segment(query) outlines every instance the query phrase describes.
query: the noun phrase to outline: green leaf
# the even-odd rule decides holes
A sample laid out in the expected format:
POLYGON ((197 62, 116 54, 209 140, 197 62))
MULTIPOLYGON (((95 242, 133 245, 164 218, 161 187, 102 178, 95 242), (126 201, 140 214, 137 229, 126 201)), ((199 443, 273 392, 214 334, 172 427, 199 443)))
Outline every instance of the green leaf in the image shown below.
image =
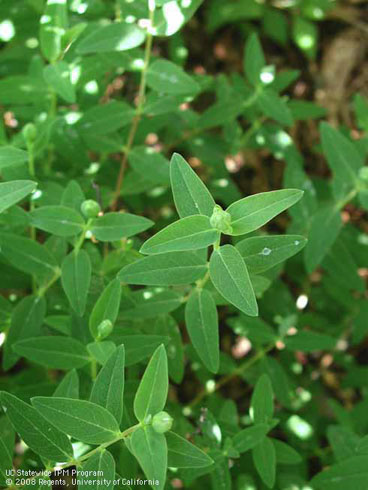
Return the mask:
POLYGON ((32 225, 44 231, 51 233, 55 235, 64 237, 75 236, 83 231, 84 221, 82 217, 78 212, 71 208, 63 206, 57 206, 52 205, 40 207, 30 213, 32 225))
POLYGON ((312 352, 320 350, 332 350, 336 347, 337 339, 331 336, 310 331, 304 330, 300 331, 294 335, 285 337, 284 340, 286 348, 293 351, 312 352))
POLYGON ((146 218, 127 213, 108 213, 103 216, 97 218, 92 221, 91 230, 96 238, 101 241, 113 241, 132 236, 142 232, 154 225, 152 221, 146 218))
POLYGON ((15 433, 12 426, 10 425, 8 420, 5 416, 1 416, 0 419, 0 485, 6 487, 6 481, 7 477, 6 472, 13 467, 13 457, 15 442, 15 433))
POLYGON ((46 314, 46 299, 31 295, 24 298, 17 304, 12 313, 10 327, 8 333, 4 350, 3 365, 4 369, 8 370, 16 363, 19 358, 19 356, 15 354, 12 348, 14 344, 21 340, 22 340, 40 335, 42 325, 46 314))
POLYGON ((302 100, 291 100, 288 104, 288 106, 291 111, 292 115, 295 120, 306 120, 320 118, 326 116, 327 112, 325 108, 308 101, 302 100))
POLYGON ((321 141, 324 154, 325 155, 329 166, 337 178, 346 183, 348 183, 353 187, 357 185, 357 175, 360 168, 363 164, 363 160, 353 143, 350 141, 337 130, 325 122, 321 122, 320 129, 321 141))
POLYGON ((103 320, 110 320, 114 324, 118 314, 119 310, 121 295, 121 286, 119 280, 113 279, 107 286, 101 294, 93 309, 89 319, 89 326, 91 333, 94 338, 97 338, 98 334, 98 327, 103 320))
POLYGON ((0 183, 0 213, 22 200, 25 197, 36 189, 37 183, 30 181, 22 180, 0 183))
POLYGON ((346 490, 352 488, 355 490, 366 490, 368 478, 368 455, 357 456, 331 466, 327 469, 319 473, 311 480, 311 484, 318 490, 346 490))
POLYGON ((47 0, 43 15, 40 20, 40 45, 42 53, 47 60, 52 62, 57 60, 61 53, 62 47, 62 38, 68 26, 68 19, 67 0, 47 0))
POLYGON ((301 199, 303 195, 303 191, 295 189, 285 189, 281 190, 266 192, 253 195, 239 200, 230 205, 226 210, 231 216, 232 235, 241 235, 255 230, 261 227, 276 216, 287 209, 301 199))
POLYGON ((71 104, 76 102, 76 95, 74 86, 71 81, 71 73, 69 67, 67 63, 63 61, 58 62, 53 64, 47 65, 44 69, 43 73, 45 81, 50 85, 55 92, 67 102, 71 104))
POLYGON ((162 490, 165 484, 167 467, 167 447, 165 435, 155 432, 150 425, 144 427, 140 427, 134 431, 130 439, 130 446, 133 453, 143 470, 145 475, 149 480, 158 481, 158 485, 152 485, 152 487, 157 489, 162 490))
POLYGON ((181 219, 169 225, 145 242, 141 248, 140 252, 149 255, 169 252, 193 250, 205 248, 214 243, 219 237, 219 232, 211 227, 209 218, 205 216, 196 215, 198 216, 189 216, 181 219))
POLYGON ((49 368, 67 370, 81 367, 88 363, 90 359, 86 350, 83 344, 77 340, 73 338, 61 336, 43 336, 30 338, 17 342, 13 347, 14 351, 19 355, 33 362, 49 368))
POLYGON ((31 406, 25 403, 9 393, 1 392, 1 404, 6 408, 6 414, 15 430, 29 447, 37 454, 46 459, 53 462, 62 462, 71 461, 73 456, 73 451, 72 446, 68 438, 61 432, 46 420, 31 406))
POLYGON ((160 335, 152 335, 146 334, 142 335, 131 334, 133 335, 119 335, 113 339, 124 345, 125 349, 125 365, 127 366, 134 365, 152 355, 155 350, 162 344, 167 344, 169 339, 170 338, 160 335))
POLYGON ((250 273, 257 274, 265 271, 286 260, 301 251, 307 243, 307 239, 299 235, 268 235, 264 236, 247 238, 237 243, 236 247, 243 258, 250 273))
POLYGON ((160 345, 156 350, 147 366, 135 396, 134 403, 134 411, 135 415, 140 422, 144 421, 148 415, 153 416, 164 408, 166 401, 168 390, 168 369, 166 352, 164 346, 160 345))
POLYGON ((155 333, 160 334, 158 337, 162 336, 162 339, 160 343, 164 343, 166 348, 168 359, 168 366, 169 376, 173 381, 175 383, 179 384, 182 382, 184 375, 184 349, 181 332, 179 326, 172 316, 165 314, 158 317, 155 323, 154 328, 155 333))
POLYGON ((258 307, 247 269, 243 259, 237 249, 231 245, 224 245, 212 253, 210 260, 210 277, 215 287, 224 298, 247 315, 254 316, 258 316, 258 307))
POLYGON ((160 314, 168 313, 178 308, 182 303, 182 296, 176 292, 171 290, 162 291, 158 287, 157 290, 142 290, 138 291, 132 295, 134 303, 133 307, 126 309, 122 312, 121 317, 125 319, 137 319, 152 318, 160 314))
POLYGON ((213 464, 213 460, 204 452, 182 437, 172 431, 166 433, 166 438, 168 450, 168 466, 178 468, 201 468, 209 466, 213 464))
POLYGON ((60 205, 70 207, 78 211, 79 213, 81 209, 81 205, 86 198, 84 193, 79 184, 74 180, 70 180, 66 186, 64 190, 62 195, 60 205))
POLYGON ((368 131, 368 99, 361 94, 357 93, 359 94, 355 94, 354 99, 354 106, 356 117, 357 123, 361 130, 368 131))
POLYGON ((134 109, 125 102, 114 101, 101 105, 94 106, 87 110, 78 122, 76 126, 83 136, 93 136, 111 133, 123 127, 131 124, 134 116, 134 109))
POLYGON ((276 455, 274 446, 272 440, 268 438, 264 438, 258 445, 253 448, 252 453, 254 463, 258 473, 265 484, 268 488, 273 488, 275 482, 276 472, 276 455))
POLYGON ((311 22, 301 15, 293 15, 292 34, 292 38, 294 42, 299 48, 299 49, 305 53, 308 58, 313 59, 316 57, 318 42, 318 37, 319 31, 317 26, 315 22, 311 22))
POLYGON ((272 420, 274 408, 273 403, 273 391, 271 381, 267 374, 263 374, 258 380, 253 391, 251 402, 251 406, 250 411, 252 419, 255 424, 264 423, 268 423, 272 420))
POLYGON ((193 0, 190 2, 184 4, 178 0, 173 0, 170 2, 166 2, 161 9, 156 9, 154 13, 153 30, 154 36, 171 36, 180 30, 185 23, 189 21, 197 9, 202 4, 203 0, 193 0))
POLYGON ((71 306, 76 313, 80 316, 83 316, 85 310, 91 277, 91 264, 89 256, 84 250, 79 250, 78 252, 72 251, 63 261, 61 271, 61 280, 63 288, 71 306))
POLYGON ((277 463, 284 464, 299 464, 302 460, 302 459, 298 452, 294 448, 282 441, 276 440, 277 439, 272 439, 276 454, 276 459, 277 463))
POLYGON ((36 397, 31 400, 33 405, 41 415, 57 428, 79 441, 89 444, 101 444, 113 441, 118 437, 120 432, 118 424, 113 415, 104 408, 94 403, 83 400, 78 400, 60 397, 36 397))
POLYGON ((59 384, 55 391, 54 390, 53 396, 57 397, 61 397, 79 399, 79 378, 76 369, 73 369, 67 373, 59 384))
POLYGON ((99 405, 107 409, 115 418, 120 425, 123 414, 124 378, 125 354, 124 345, 120 345, 114 352, 100 371, 93 385, 90 398, 90 401, 99 405))
POLYGON ((339 209, 333 204, 331 204, 320 208, 313 216, 311 222, 308 237, 308 243, 305 249, 305 263, 308 273, 311 273, 322 261, 334 243, 341 230, 342 223, 339 209))
POLYGON ((182 68, 167 60, 155 60, 149 67, 147 73, 147 85, 151 88, 161 93, 172 94, 172 95, 183 94, 193 95, 197 93, 200 88, 196 81, 191 78, 182 68))
POLYGON ((293 119, 292 114, 290 110, 284 100, 271 88, 267 88, 262 90, 259 94, 257 98, 257 103, 261 111, 267 116, 273 119, 283 125, 290 126, 293 124, 293 119))
POLYGON ((170 170, 169 161, 165 158, 163 154, 152 150, 151 148, 143 146, 138 146, 129 152, 128 158, 131 166, 137 173, 141 174, 144 178, 148 178, 153 184, 168 185, 170 181, 170 170))
POLYGON ((115 351, 116 347, 115 343, 111 341, 98 341, 87 344, 87 350, 94 359, 100 364, 104 366, 108 360, 115 351))
POLYGON ((242 430, 236 434, 233 438, 233 446, 239 453, 243 453, 251 449, 258 445, 266 436, 270 429, 268 425, 261 423, 248 428, 242 430))
POLYGON ((0 149, 0 170, 7 167, 12 166, 18 166, 28 161, 28 154, 26 151, 10 146, 2 146, 0 149))
POLYGON ((215 373, 219 370, 219 332, 217 311, 215 302, 210 292, 203 289, 195 289, 190 296, 185 308, 185 317, 186 327, 191 341, 198 355, 208 370, 215 373))
POLYGON ((210 217, 212 215, 215 204, 215 201, 202 181, 186 161, 179 154, 174 153, 170 163, 170 176, 171 184, 175 205, 179 215, 182 218, 193 215, 200 214, 210 217))
POLYGON ((145 31, 141 29, 134 24, 130 24, 122 22, 118 22, 100 27, 95 29, 78 44, 77 51, 79 54, 100 53, 104 53, 114 51, 124 51, 132 49, 142 44, 145 38, 145 31))
POLYGON ((173 252, 169 253, 161 254, 146 257, 126 266, 119 272, 118 277, 119 280, 128 284, 155 285, 171 285, 190 284, 201 278, 205 273, 207 269, 206 262, 193 252, 173 252))
POLYGON ((249 37, 246 44, 244 58, 244 70, 248 80, 252 85, 256 86, 261 84, 260 74, 266 63, 262 48, 257 33, 252 33, 249 37))
POLYGON ((55 275, 57 264, 56 260, 49 252, 46 247, 31 239, 0 231, 0 251, 14 267, 34 276, 40 281, 45 281, 55 275))
POLYGON ((115 461, 111 453, 103 449, 94 454, 82 464, 81 471, 88 476, 77 478, 83 482, 78 484, 78 490, 99 490, 102 488, 105 490, 113 490, 115 477, 115 461))

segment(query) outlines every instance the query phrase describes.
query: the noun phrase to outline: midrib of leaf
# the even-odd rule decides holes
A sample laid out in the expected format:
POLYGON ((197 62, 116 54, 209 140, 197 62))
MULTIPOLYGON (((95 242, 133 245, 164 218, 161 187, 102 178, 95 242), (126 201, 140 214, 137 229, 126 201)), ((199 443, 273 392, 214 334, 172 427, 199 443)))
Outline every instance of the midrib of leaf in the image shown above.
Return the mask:
MULTIPOLYGON (((333 137, 332 139, 330 134, 329 133, 327 137, 329 141, 328 147, 333 148, 334 158, 335 159, 336 157, 336 161, 340 161, 345 168, 346 168, 348 172, 351 176, 353 181, 356 182, 357 178, 353 170, 349 164, 345 157, 345 152, 335 151, 334 146, 335 146, 333 137)), ((345 147, 345 142, 343 142, 343 143, 345 147)))
MULTIPOLYGON (((77 354, 73 352, 59 351, 48 349, 47 352, 49 354, 55 354, 67 357, 68 358, 72 357, 73 358, 77 358, 82 359, 89 362, 89 358, 90 357, 79 354, 77 354)), ((38 354, 40 353, 44 353, 46 351, 38 349, 36 347, 32 348, 33 347, 27 347, 28 351, 31 352, 38 354)))
POLYGON ((19 200, 18 196, 25 197, 24 193, 27 188, 31 189, 30 190, 34 187, 31 185, 28 186, 24 186, 23 188, 15 190, 10 190, 6 193, 1 195, 0 199, 0 203, 7 200, 9 195, 11 195, 12 198, 16 196, 16 200, 19 200))
POLYGON ((195 199, 193 195, 189 186, 188 185, 183 172, 182 172, 180 168, 180 172, 182 176, 182 177, 185 187, 187 190, 189 194, 193 201, 195 207, 198 211, 200 215, 201 213, 201 209, 200 211, 199 205, 195 199))
POLYGON ((297 247, 299 245, 294 245, 291 243, 283 245, 272 249, 270 245, 271 250, 271 254, 267 256, 267 255, 262 254, 262 252, 255 253, 248 255, 245 257, 246 259, 261 256, 265 258, 266 258, 271 256, 273 252, 278 252, 284 249, 297 247))
POLYGON ((161 272, 171 271, 175 270, 175 272, 178 271, 178 272, 183 270, 185 271, 188 269, 199 269, 206 268, 205 264, 201 265, 177 265, 169 266, 162 268, 148 269, 150 270, 131 273, 129 274, 134 276, 141 275, 143 274, 144 276, 150 273, 161 272))
POLYGON ((110 398, 113 386, 113 382, 116 367, 117 361, 118 363, 119 356, 117 355, 115 360, 114 365, 112 369, 111 379, 109 383, 108 384, 108 389, 106 397, 106 405, 109 406, 110 398))
POLYGON ((143 433, 146 440, 147 446, 149 450, 148 452, 150 459, 151 466, 154 471, 155 468, 154 460, 153 456, 153 452, 149 442, 149 438, 147 433, 147 429, 145 426, 143 429, 143 433))
MULTIPOLYGON (((0 439, 0 443, 3 447, 7 455, 8 455, 9 461, 12 461, 12 455, 5 443, 4 439, 1 436, 0 439)), ((1 472, 1 467, 0 470, 1 472)), ((5 474, 4 472, 3 474, 5 474)))
POLYGON ((55 268, 52 266, 47 262, 45 262, 37 258, 33 255, 28 254, 23 252, 22 247, 19 247, 17 250, 18 254, 25 258, 26 259, 32 262, 32 261, 38 264, 40 264, 44 267, 46 267, 52 271, 55 272, 55 268))
POLYGON ((199 309, 201 321, 201 329, 203 333, 206 340, 205 344, 205 348, 210 359, 211 359, 211 363, 213 366, 213 359, 212 354, 209 348, 208 347, 209 343, 208 340, 209 338, 207 334, 206 328, 204 328, 204 321, 203 308, 201 298, 201 293, 199 293, 199 309))
POLYGON ((192 234, 185 235, 181 237, 172 239, 161 243, 161 244, 154 245, 150 247, 151 250, 161 246, 164 245, 171 244, 182 241, 182 240, 200 236, 215 232, 217 230, 210 228, 209 229, 198 232, 196 232, 192 234))
POLYGON ((108 432, 116 435, 116 432, 110 429, 105 427, 106 426, 99 425, 88 420, 77 417, 73 415, 68 412, 65 412, 49 405, 42 405, 45 407, 49 410, 53 411, 64 416, 66 415, 68 417, 72 419, 83 423, 87 425, 89 425, 103 432, 108 432))
POLYGON ((243 294, 237 283, 237 282, 233 277, 222 256, 221 253, 219 254, 223 264, 231 280, 236 287, 241 296, 246 302, 248 306, 249 308, 250 306, 250 304, 247 299, 243 294))
POLYGON ((48 441, 52 446, 56 448, 64 454, 66 455, 68 460, 70 460, 70 455, 64 451, 64 449, 56 445, 53 441, 48 438, 46 433, 40 431, 37 426, 33 424, 31 420, 28 419, 20 412, 17 409, 13 404, 12 407, 17 413, 20 417, 21 419, 26 421, 26 425, 28 423, 32 425, 37 433, 40 434, 40 439, 42 439, 42 437, 48 441))
POLYGON ((160 355, 159 362, 157 362, 156 368, 154 374, 154 382, 151 390, 149 396, 147 406, 146 404, 145 414, 144 418, 146 418, 148 410, 148 407, 150 407, 151 402, 153 395, 153 393, 156 387, 157 383, 157 375, 160 365, 161 361, 161 357, 160 355))
POLYGON ((30 318, 31 318, 35 308, 38 303, 40 299, 38 296, 32 303, 32 306, 30 310, 29 309, 21 329, 20 330, 20 334, 18 337, 19 339, 19 336, 22 337, 21 333, 22 335, 24 328, 25 327, 26 327, 29 322, 30 318))
POLYGON ((291 200, 289 199, 295 195, 295 194, 286 197, 261 208, 261 209, 256 210, 242 217, 232 221, 232 225, 240 221, 245 220, 255 215, 259 214, 268 209, 276 206, 286 201, 291 200))

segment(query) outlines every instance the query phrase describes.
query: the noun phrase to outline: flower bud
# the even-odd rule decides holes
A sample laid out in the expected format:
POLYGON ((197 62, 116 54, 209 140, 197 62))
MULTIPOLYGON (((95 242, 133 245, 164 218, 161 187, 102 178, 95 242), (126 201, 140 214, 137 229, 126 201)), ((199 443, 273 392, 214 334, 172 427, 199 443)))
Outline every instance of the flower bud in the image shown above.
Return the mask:
POLYGON ((89 199, 91 200, 85 200, 81 205, 81 211, 83 215, 87 218, 93 218, 97 217, 97 216, 101 210, 100 206, 96 201, 89 199))
POLYGON ((231 222, 231 218, 230 214, 222 209, 220 205, 215 205, 212 216, 211 215, 210 222, 211 226, 221 232, 226 233, 231 233, 232 231, 231 222))
POLYGON ((172 426, 173 420, 173 419, 167 412, 163 411, 161 411, 154 415, 153 419, 152 420, 152 426, 154 430, 158 433, 164 433, 170 430, 172 426))
POLYGON ((102 340, 109 336, 111 333, 113 329, 113 325, 111 321, 107 319, 105 320, 104 320, 99 324, 97 329, 98 335, 98 340, 102 340))
POLYGON ((36 140, 37 134, 36 126, 32 123, 27 123, 23 128, 23 134, 27 144, 31 144, 36 140))

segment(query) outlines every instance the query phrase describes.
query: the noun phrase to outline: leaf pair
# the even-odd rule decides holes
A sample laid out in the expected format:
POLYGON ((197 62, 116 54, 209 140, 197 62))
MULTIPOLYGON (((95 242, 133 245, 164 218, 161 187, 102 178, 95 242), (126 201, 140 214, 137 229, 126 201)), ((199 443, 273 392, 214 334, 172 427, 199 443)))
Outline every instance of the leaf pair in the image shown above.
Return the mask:
MULTIPOLYGON (((210 219, 215 207, 215 202, 204 184, 180 155, 174 154, 170 166, 171 171, 170 175, 172 188, 175 204, 181 219, 166 227, 144 243, 141 249, 142 253, 150 255, 178 251, 185 251, 206 248, 220 239, 220 232, 211 225, 210 219)), ((235 236, 241 235, 258 229, 278 214, 285 210, 302 198, 303 192, 295 189, 287 189, 253 195, 240 200, 230 205, 226 210, 231 219, 230 224, 232 230, 227 233, 235 236)))
POLYGON ((156 432, 150 423, 152 417, 165 407, 168 390, 168 368, 166 352, 162 345, 157 348, 146 369, 135 396, 134 403, 134 413, 142 425, 135 430, 130 438, 126 441, 129 449, 135 455, 148 479, 159 481, 158 488, 163 489, 168 464, 183 467, 207 466, 212 462, 204 453, 179 436, 173 433, 164 434, 156 432))

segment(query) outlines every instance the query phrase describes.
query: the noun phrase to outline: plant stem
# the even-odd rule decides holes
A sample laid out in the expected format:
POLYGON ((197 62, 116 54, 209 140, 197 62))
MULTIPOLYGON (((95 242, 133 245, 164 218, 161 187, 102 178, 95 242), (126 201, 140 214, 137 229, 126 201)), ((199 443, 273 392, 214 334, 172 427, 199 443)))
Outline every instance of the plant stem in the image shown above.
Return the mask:
POLYGON ((123 155, 117 180, 113 200, 111 206, 111 210, 116 210, 118 201, 122 188, 124 177, 128 162, 128 155, 133 145, 138 126, 142 116, 145 99, 146 81, 146 77, 151 55, 153 35, 150 31, 153 23, 153 18, 155 7, 154 1, 149 1, 149 21, 150 23, 147 35, 144 58, 144 63, 141 74, 140 83, 138 91, 136 112, 128 136, 127 142, 123 150, 123 155))
MULTIPOLYGON (((215 387, 215 391, 219 390, 223 386, 234 379, 236 377, 242 374, 248 370, 252 366, 266 355, 270 351, 275 347, 275 343, 271 343, 263 349, 259 350, 256 354, 246 361, 240 365, 231 373, 220 378, 215 387)), ((213 393, 213 392, 210 393, 205 390, 201 390, 198 394, 186 407, 192 408, 202 401, 202 399, 209 395, 213 393)))
MULTIPOLYGON (((107 448, 111 445, 122 440, 130 435, 136 428, 140 426, 140 424, 135 424, 137 425, 132 426, 119 434, 116 438, 111 441, 102 444, 78 458, 73 460, 58 467, 53 469, 56 471, 63 470, 74 466, 78 466, 84 461, 88 459, 97 452, 107 448)), ((35 480, 38 476, 42 476, 42 472, 38 474, 26 479, 29 480, 35 480)), ((8 487, 9 489, 14 487, 8 487)))
POLYGON ((39 288, 37 292, 37 296, 41 298, 42 297, 43 297, 49 288, 58 280, 61 275, 61 269, 59 268, 55 268, 55 274, 47 284, 39 288))
POLYGON ((85 240, 87 231, 91 225, 92 221, 92 219, 89 219, 85 225, 79 239, 74 246, 74 254, 77 254, 81 248, 85 240))

